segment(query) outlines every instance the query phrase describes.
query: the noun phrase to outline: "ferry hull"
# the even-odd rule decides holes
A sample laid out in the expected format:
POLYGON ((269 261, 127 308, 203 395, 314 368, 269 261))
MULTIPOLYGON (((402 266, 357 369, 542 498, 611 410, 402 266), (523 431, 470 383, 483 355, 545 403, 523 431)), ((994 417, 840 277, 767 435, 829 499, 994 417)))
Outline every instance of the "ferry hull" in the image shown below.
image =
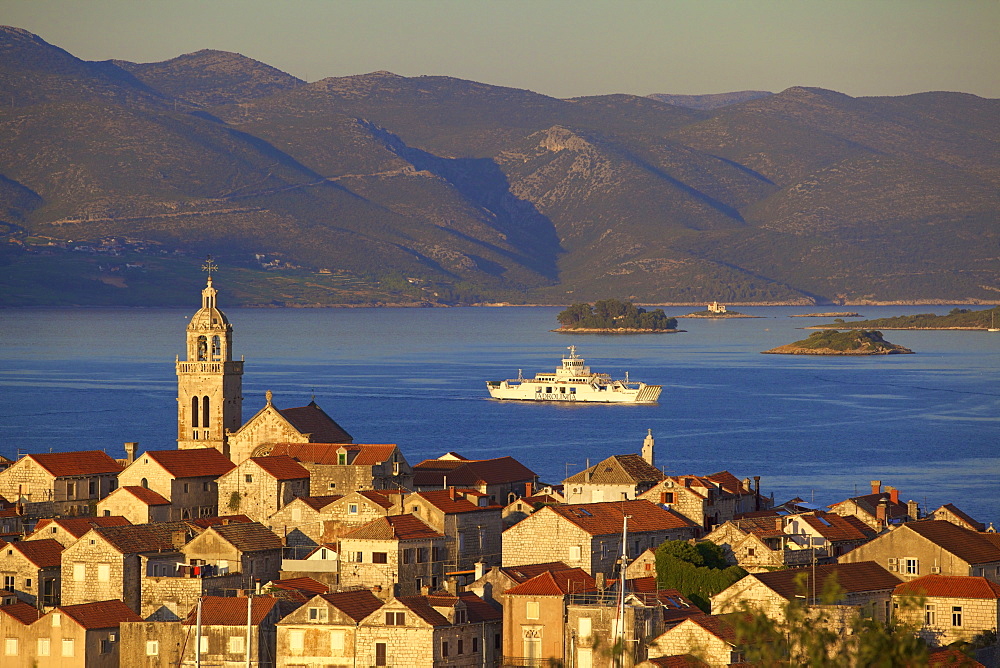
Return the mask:
POLYGON ((641 384, 638 388, 624 388, 603 386, 607 389, 598 389, 588 385, 580 386, 547 386, 530 382, 524 382, 511 384, 507 381, 487 381, 487 385, 491 398, 499 400, 581 403, 640 403, 647 404, 656 403, 662 390, 662 386, 641 384))

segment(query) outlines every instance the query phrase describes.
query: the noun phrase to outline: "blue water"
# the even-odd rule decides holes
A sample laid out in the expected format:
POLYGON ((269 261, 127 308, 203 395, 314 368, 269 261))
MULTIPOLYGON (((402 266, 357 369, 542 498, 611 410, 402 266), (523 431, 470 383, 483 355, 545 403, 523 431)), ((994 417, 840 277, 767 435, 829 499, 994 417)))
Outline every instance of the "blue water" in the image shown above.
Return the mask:
MULTIPOLYGON (((510 454, 553 483, 613 453, 638 452, 648 428, 654 432, 658 465, 670 474, 709 474, 726 468, 739 477, 762 475, 761 489, 782 501, 797 496, 826 505, 867 490, 872 478, 900 489, 901 500, 915 499, 927 510, 951 501, 980 521, 1000 521, 1000 333, 888 331, 885 338, 913 349, 918 354, 855 358, 760 355, 760 351, 807 336, 799 328, 819 321, 787 316, 811 311, 802 307, 738 308, 761 319, 680 320, 681 334, 633 336, 565 335, 548 332, 555 324, 556 308, 251 310, 226 309, 236 329, 235 354, 245 356, 244 420, 264 405, 264 391, 272 390, 278 407, 302 406, 314 399, 361 443, 398 443, 411 464, 452 450, 472 458, 510 454), (524 404, 489 401, 483 381, 552 370, 571 343, 595 370, 664 385, 658 406, 524 404)), ((174 357, 183 351, 184 329, 192 310, 0 310, 0 455, 99 448, 121 458, 125 441, 139 441, 142 450, 176 447, 174 357)), ((952 306, 859 308, 864 317, 948 311, 952 306)), ((690 309, 666 309, 676 316, 690 309)))

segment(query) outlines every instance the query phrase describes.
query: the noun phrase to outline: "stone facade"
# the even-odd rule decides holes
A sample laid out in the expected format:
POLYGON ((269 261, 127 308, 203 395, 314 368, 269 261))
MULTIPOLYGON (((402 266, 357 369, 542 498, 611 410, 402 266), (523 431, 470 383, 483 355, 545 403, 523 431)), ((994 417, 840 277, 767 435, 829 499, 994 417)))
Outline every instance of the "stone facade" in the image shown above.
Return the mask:
POLYGON ((357 587, 376 588, 380 591, 393 592, 399 596, 419 595, 423 587, 437 588, 443 583, 447 556, 446 537, 412 516, 398 516, 374 521, 370 526, 363 527, 344 536, 340 539, 341 555, 340 586, 345 587, 357 587))
POLYGON ((301 470, 301 477, 291 478, 282 475, 276 476, 270 471, 264 468, 258 458, 251 458, 244 461, 218 479, 218 496, 227 512, 244 514, 256 521, 263 522, 280 509, 298 497, 309 496, 310 480, 306 470, 289 458, 285 457, 286 463, 301 470))
POLYGON ((185 577, 176 573, 172 575, 164 575, 156 576, 144 575, 141 582, 139 615, 144 619, 158 621, 177 621, 182 619, 197 603, 199 597, 209 595, 221 596, 235 594, 253 586, 241 573, 208 577, 185 577))
POLYGON ((574 504, 636 499, 663 479, 665 475, 639 455, 630 454, 626 455, 615 455, 566 479, 563 484, 567 503, 574 504))
MULTIPOLYGON (((137 492, 141 497, 131 490, 142 489, 143 488, 120 487, 97 503, 97 516, 120 516, 125 517, 133 524, 139 524, 171 521, 171 505, 168 499, 161 497, 163 502, 156 501, 150 502, 149 495, 142 492, 137 492)), ((145 492, 152 492, 152 490, 145 490, 145 492)), ((155 492, 155 496, 162 496, 155 492)))
POLYGON ((665 506, 686 517, 703 528, 706 532, 740 514, 772 507, 772 501, 750 488, 749 480, 740 481, 730 474, 723 472, 710 476, 696 476, 692 475, 668 477, 638 497, 665 506))
POLYGON ((114 490, 118 484, 117 476, 121 469, 120 465, 100 450, 70 453, 28 454, 0 472, 0 496, 10 501, 20 503, 24 516, 33 517, 50 517, 64 515, 93 515, 96 503, 114 490))
POLYGON ((325 522, 334 521, 334 516, 327 511, 330 505, 341 496, 338 495, 315 497, 301 497, 294 499, 273 514, 263 523, 280 536, 288 547, 316 547, 324 542, 325 522))
POLYGON ((57 541, 49 539, 34 541, 24 541, 17 543, 0 544, 0 588, 14 593, 19 600, 37 607, 59 605, 61 586, 61 554, 64 548, 57 541))
POLYGON ((503 533, 502 507, 487 505, 489 498, 481 493, 450 489, 431 492, 423 492, 407 496, 403 503, 406 511, 415 515, 447 537, 448 560, 445 566, 447 572, 465 571, 471 573, 479 562, 488 566, 500 565, 503 533))
POLYGON ((205 449, 192 448, 182 451, 154 451, 143 453, 119 475, 120 486, 135 486, 147 488, 170 500, 170 521, 219 516, 219 499, 217 479, 224 473, 233 468, 232 464, 217 454, 208 454, 205 449))
POLYGON ((121 640, 120 647, 120 667, 125 668, 176 668, 183 665, 181 651, 186 645, 189 628, 184 626, 180 621, 171 622, 157 621, 123 622, 120 627, 121 640))
MULTIPOLYGON (((740 662, 742 658, 737 649, 734 635, 716 617, 707 616, 687 619, 657 637, 649 653, 651 658, 691 654, 693 649, 697 648, 699 659, 712 668, 721 667, 740 662)), ((645 667, 646 663, 638 665, 645 667)))
POLYGON ((210 565, 229 573, 240 573, 251 580, 265 582, 278 579, 281 565, 282 549, 280 539, 262 526, 258 524, 233 524, 222 526, 213 526, 191 540, 181 549, 188 564, 210 565), (248 535, 252 538, 246 541, 247 545, 241 545, 243 536, 248 535), (264 531, 274 540, 268 539, 264 531))
POLYGON ((546 665, 545 661, 564 662, 566 629, 564 609, 566 598, 562 595, 509 595, 505 593, 499 597, 503 602, 503 663, 514 665, 546 665))
POLYGON ((912 624, 919 629, 919 636, 932 647, 942 647, 958 641, 970 641, 983 632, 997 632, 1000 621, 1000 585, 984 578, 974 577, 930 575, 899 585, 893 593, 894 614, 898 619, 912 624))
POLYGON ((644 551, 626 566, 626 578, 631 580, 637 578, 656 577, 656 560, 655 547, 650 547, 644 551))

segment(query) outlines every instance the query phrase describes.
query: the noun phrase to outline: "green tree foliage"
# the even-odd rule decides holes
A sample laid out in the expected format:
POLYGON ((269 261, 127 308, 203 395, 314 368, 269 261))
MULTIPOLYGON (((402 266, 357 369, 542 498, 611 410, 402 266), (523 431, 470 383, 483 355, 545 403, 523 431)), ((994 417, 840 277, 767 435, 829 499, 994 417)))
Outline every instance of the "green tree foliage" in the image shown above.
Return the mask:
POLYGON ((747 575, 746 571, 737 566, 726 566, 721 550, 712 543, 692 545, 686 541, 666 541, 657 548, 656 555, 657 582, 660 587, 665 588, 677 589, 705 612, 710 612, 710 597, 720 592, 747 575), (712 547, 701 547, 708 544, 712 547))
POLYGON ((845 323, 842 319, 835 320, 833 325, 824 325, 829 327, 859 329, 888 329, 985 328, 997 325, 1000 321, 1000 306, 982 310, 975 310, 960 308, 954 308, 946 315, 941 316, 930 313, 907 315, 845 323))
POLYGON ((677 324, 676 318, 668 318, 661 308, 650 312, 627 301, 609 299, 596 301, 593 305, 584 303, 573 304, 557 315, 557 320, 566 329, 623 329, 668 330, 675 329, 677 324))
POLYGON ((773 619, 745 602, 739 612, 726 616, 736 634, 737 641, 747 662, 753 665, 782 667, 805 666, 820 668, 853 668, 870 667, 889 668, 927 665, 928 650, 924 642, 917 637, 915 626, 898 620, 908 618, 906 611, 920 611, 923 606, 921 601, 904 601, 897 612, 896 619, 887 624, 872 618, 863 607, 860 614, 848 606, 836 605, 844 596, 834 577, 827 580, 817 605, 808 606, 806 578, 803 573, 797 584, 803 595, 793 598, 784 605, 780 619, 773 619))

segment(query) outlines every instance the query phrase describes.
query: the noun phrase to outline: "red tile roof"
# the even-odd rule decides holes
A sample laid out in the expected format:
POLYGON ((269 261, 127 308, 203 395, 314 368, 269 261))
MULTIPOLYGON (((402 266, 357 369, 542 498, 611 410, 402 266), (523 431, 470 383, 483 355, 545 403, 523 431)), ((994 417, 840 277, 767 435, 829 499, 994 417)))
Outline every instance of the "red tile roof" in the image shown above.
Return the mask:
POLYGON ((476 623, 491 621, 502 620, 503 615, 502 611, 497 609, 492 605, 473 592, 462 592, 457 595, 466 605, 468 613, 469 622, 476 623))
POLYGON ((445 475, 449 485, 460 486, 475 486, 481 484, 505 484, 535 481, 538 475, 511 457, 506 457, 482 460, 426 460, 413 467, 414 485, 418 487, 428 487, 443 486, 445 475))
POLYGON ((970 657, 957 648, 952 647, 935 650, 929 654, 927 664, 928 668, 950 667, 973 668, 987 668, 984 664, 970 657))
POLYGON ((501 567, 501 571, 517 583, 522 583, 544 572, 551 571, 557 571, 568 570, 571 568, 563 562, 559 561, 543 563, 501 567))
POLYGON ((308 434, 311 442, 318 443, 351 443, 354 439, 344 429, 331 418, 314 402, 310 402, 306 407, 279 409, 278 412, 301 434, 308 434))
POLYGON ((582 483, 599 484, 623 484, 636 485, 642 483, 657 483, 665 478, 664 474, 658 469, 647 462, 638 454, 625 454, 623 455, 614 455, 591 467, 568 478, 564 482, 568 484, 582 483))
POLYGON ((911 530, 938 546, 970 564, 986 563, 1000 560, 1000 547, 990 539, 985 537, 990 534, 981 534, 958 526, 950 522, 941 520, 926 520, 915 522, 908 522, 895 531, 911 530))
POLYGON ((140 622, 144 620, 123 602, 118 599, 74 605, 60 606, 56 610, 64 613, 86 629, 99 629, 118 628, 122 622, 140 622))
POLYGON ((277 480, 289 480, 309 478, 309 471, 296 461, 287 455, 273 455, 262 457, 253 457, 249 459, 264 471, 277 480))
POLYGON ((393 499, 385 492, 378 490, 361 490, 357 492, 370 501, 384 508, 391 508, 394 504, 393 499))
POLYGON ((433 626, 450 626, 451 624, 448 619, 432 607, 431 603, 426 596, 406 596, 395 599, 427 623, 433 626))
POLYGON ((358 623, 380 608, 384 602, 373 594, 369 589, 330 593, 321 595, 321 598, 325 600, 358 623))
POLYGON ((159 528, 154 524, 144 525, 113 527, 99 527, 92 529, 96 534, 108 542, 111 546, 124 555, 142 553, 167 551, 172 552, 176 549, 168 533, 159 528))
POLYGON ((146 451, 135 460, 140 461, 143 457, 148 457, 157 463, 173 477, 178 479, 210 476, 215 477, 221 476, 235 467, 234 463, 213 447, 176 450, 146 451))
POLYGON ((866 540, 873 538, 877 533, 855 516, 841 516, 834 513, 818 512, 814 514, 795 515, 797 519, 809 525, 821 536, 832 542, 866 540))
POLYGON ((381 517, 343 535, 340 539, 393 540, 403 541, 408 540, 424 540, 436 538, 441 538, 445 535, 437 531, 415 516, 403 515, 381 517))
POLYGON ((722 616, 702 614, 689 617, 689 621, 696 624, 718 638, 733 645, 737 644, 735 630, 722 616))
POLYGON ((242 514, 236 514, 235 515, 208 517, 204 517, 195 519, 183 520, 186 524, 205 529, 212 526, 228 524, 241 524, 254 522, 250 517, 242 514))
POLYGON ((342 498, 345 495, 328 495, 324 496, 316 496, 298 497, 298 499, 315 510, 315 511, 319 511, 334 502, 342 498))
POLYGON ((398 447, 394 444, 354 444, 347 447, 348 451, 357 451, 353 458, 349 457, 350 464, 358 466, 371 466, 383 463, 390 459, 398 447))
POLYGON ((325 584, 309 577, 299 577, 272 581, 268 586, 286 590, 295 590, 315 594, 324 594, 329 592, 329 587, 325 584))
POLYGON ((503 595, 556 596, 562 596, 569 593, 580 593, 593 591, 597 588, 595 579, 580 568, 573 568, 559 571, 546 571, 505 591, 503 595))
POLYGON ((1000 584, 979 576, 951 576, 931 574, 916 578, 897 586, 894 591, 894 595, 981 599, 1000 599, 1000 584))
POLYGON ((25 457, 32 459, 53 476, 58 477, 109 474, 116 474, 122 471, 122 466, 115 460, 102 451, 80 451, 79 452, 47 453, 30 454, 25 457))
POLYGON ((4 613, 16 620, 21 624, 26 626, 35 622, 41 617, 42 613, 35 607, 26 603, 20 601, 10 605, 0 605, 0 612, 4 613))
POLYGON ((131 526, 131 522, 123 516, 87 516, 86 517, 64 518, 51 519, 47 518, 40 520, 31 536, 41 536, 40 530, 54 524, 61 528, 74 537, 79 538, 92 528, 97 527, 122 526, 131 526))
POLYGON ((951 503, 947 503, 942 506, 932 514, 932 516, 943 510, 947 511, 968 524, 971 529, 982 532, 985 528, 984 524, 975 520, 975 519, 965 513, 951 503))
POLYGON ((238 524, 216 525, 208 529, 215 532, 241 552, 249 552, 279 549, 283 547, 282 541, 278 536, 258 522, 238 524))
POLYGON ((708 479, 721 484, 729 493, 738 495, 743 494, 752 493, 751 491, 744 488, 743 482, 728 471, 721 471, 707 476, 708 479))
POLYGON ((695 523, 679 514, 643 499, 597 503, 547 506, 531 517, 543 512, 554 512, 572 522, 591 535, 621 534, 623 526, 624 516, 629 515, 628 528, 629 533, 638 533, 682 528, 697 527, 695 523))
POLYGON ((0 549, 13 550, 20 553, 31 563, 39 568, 61 567, 61 556, 64 546, 54 539, 40 539, 38 540, 19 541, 11 543, 0 543, 0 549))
MULTIPOLYGON (((248 602, 247 597, 229 597, 207 596, 202 600, 202 624, 212 626, 239 626, 246 627, 248 602)), ((278 599, 270 596, 257 596, 251 598, 251 625, 259 626, 278 603, 278 599)), ((184 625, 194 625, 197 621, 197 606, 195 606, 184 621, 184 625)))
POLYGON ((700 668, 709 666, 710 665, 692 655, 688 654, 682 655, 674 655, 662 657, 648 658, 647 662, 659 668, 700 668))
POLYGON ((893 589, 902 581, 874 561, 853 563, 835 564, 825 564, 812 567, 800 568, 753 574, 749 576, 755 578, 784 598, 789 600, 798 595, 815 591, 819 597, 830 578, 836 578, 836 583, 844 593, 852 593, 889 590, 893 589), (814 588, 813 581, 814 572, 816 580, 814 588))
POLYGON ((123 486, 111 493, 109 497, 114 494, 121 493, 129 493, 140 502, 148 506, 166 505, 170 505, 170 501, 155 491, 139 486, 123 486))
MULTIPOLYGON (((454 514, 488 510, 493 512, 497 512, 503 508, 499 505, 483 506, 478 506, 465 498, 458 494, 452 500, 450 490, 441 489, 443 490, 435 490, 419 492, 413 495, 424 499, 439 510, 447 514, 454 514)), ((455 490, 459 492, 463 490, 455 490)))

